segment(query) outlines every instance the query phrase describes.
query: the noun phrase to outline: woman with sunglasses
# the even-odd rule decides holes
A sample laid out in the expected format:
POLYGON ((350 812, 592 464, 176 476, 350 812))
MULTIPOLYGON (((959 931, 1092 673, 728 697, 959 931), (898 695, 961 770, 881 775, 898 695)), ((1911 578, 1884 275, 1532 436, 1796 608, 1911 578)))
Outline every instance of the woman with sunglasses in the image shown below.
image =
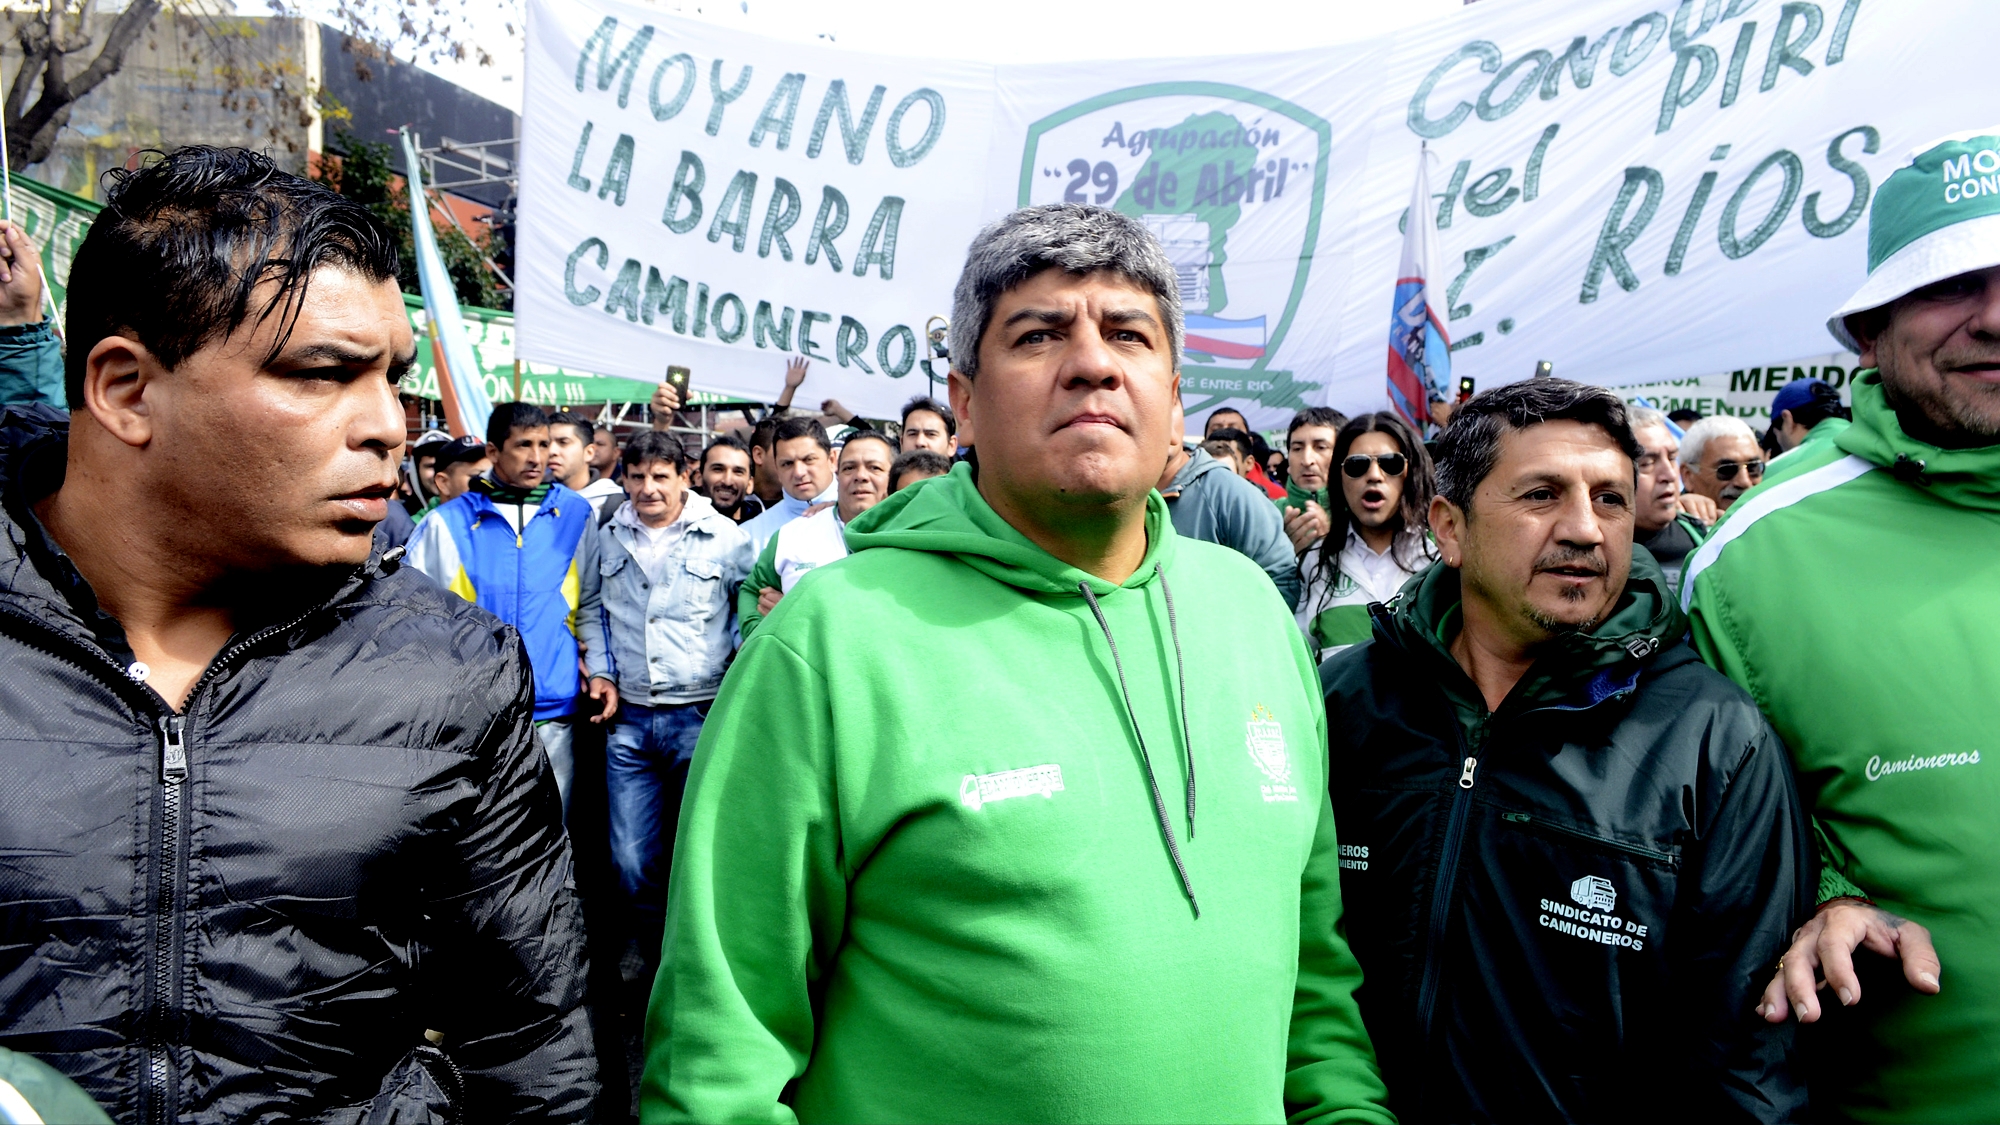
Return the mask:
POLYGON ((1406 580, 1437 558, 1428 534, 1427 515, 1434 492, 1434 474, 1429 454, 1410 426, 1394 413, 1382 412, 1355 416, 1337 432, 1332 457, 1343 503, 1333 505, 1328 533, 1304 552, 1300 564, 1302 588, 1296 617, 1320 659, 1372 636, 1368 605, 1392 598, 1406 580))

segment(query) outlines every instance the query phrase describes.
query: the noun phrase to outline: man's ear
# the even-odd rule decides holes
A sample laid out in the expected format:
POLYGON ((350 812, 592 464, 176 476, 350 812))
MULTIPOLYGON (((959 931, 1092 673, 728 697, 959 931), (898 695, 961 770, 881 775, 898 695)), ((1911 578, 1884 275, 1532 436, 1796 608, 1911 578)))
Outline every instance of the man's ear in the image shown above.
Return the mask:
POLYGON ((1455 568, 1462 566, 1464 559, 1465 513, 1440 494, 1432 499, 1429 515, 1429 523, 1440 550, 1440 556, 1446 564, 1455 568))
POLYGON ((958 424, 956 440, 959 445, 974 445, 975 421, 972 406, 972 378, 953 368, 948 374, 948 398, 958 424))
POLYGON ((486 445, 487 458, 492 461, 497 461, 501 452, 500 447, 489 441, 486 445))
POLYGON ((84 365, 82 408, 103 428, 124 443, 136 448, 146 446, 154 435, 160 401, 160 377, 165 371, 142 343, 126 336, 107 336, 92 347, 84 365))
POLYGON ((1849 315, 1844 321, 1844 325, 1857 343, 1860 365, 1864 367, 1879 367, 1879 360, 1876 353, 1876 346, 1887 327, 1887 310, 1877 309, 1849 315))

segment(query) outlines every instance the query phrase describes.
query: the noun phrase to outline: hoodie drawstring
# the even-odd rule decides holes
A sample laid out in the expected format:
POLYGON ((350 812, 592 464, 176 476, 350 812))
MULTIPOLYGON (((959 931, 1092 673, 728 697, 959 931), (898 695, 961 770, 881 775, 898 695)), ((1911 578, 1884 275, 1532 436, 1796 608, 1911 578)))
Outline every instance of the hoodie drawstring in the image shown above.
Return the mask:
POLYGON ((1188 773, 1187 804, 1189 839, 1194 839, 1196 804, 1196 782, 1190 730, 1187 718, 1184 661, 1177 631, 1177 622, 1171 591, 1162 569, 1156 564, 1155 573, 1160 582, 1169 618, 1170 636, 1175 651, 1180 713, 1188 773))
MULTIPOLYGON (((1079 588, 1105 637, 1113 659, 1121 693, 1140 753, 1160 829, 1171 859, 1196 918, 1200 916, 1200 908, 1186 867, 1173 834, 1167 811, 1129 692, 1116 642, 1098 600, 1086 582, 1079 582, 1079 588)), ((1193 836, 1194 780, 1191 741, 1187 746, 1189 780, 1190 840, 1193 836)), ((1170 631, 1176 652, 1177 666, 1180 662, 1180 647, 1169 594, 1168 598, 1170 631)), ((1183 675, 1180 682, 1184 741, 1188 737, 1185 713, 1185 684, 1183 675)), ((1164 592, 1164 575, 1156 564, 1155 573, 1162 579, 1164 592)))

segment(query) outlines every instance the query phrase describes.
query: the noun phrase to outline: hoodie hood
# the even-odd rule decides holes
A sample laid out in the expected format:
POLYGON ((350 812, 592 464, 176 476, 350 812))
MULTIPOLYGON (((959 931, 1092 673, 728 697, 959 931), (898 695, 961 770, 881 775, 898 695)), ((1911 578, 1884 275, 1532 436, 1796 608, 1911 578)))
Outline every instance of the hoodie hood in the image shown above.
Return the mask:
POLYGON ((1852 387, 1854 423, 1834 437, 1834 443, 1843 450, 1891 472, 1897 479, 1922 489, 1957 507, 2000 512, 2000 445, 1966 449, 1944 449, 1910 437, 1903 430, 1893 407, 1888 402, 1879 369, 1864 369, 1852 387))
POLYGON ((1148 495, 1146 511, 1147 551, 1134 574, 1122 583, 1112 583, 1055 558, 1001 518, 979 494, 968 465, 961 462, 946 475, 892 494, 847 525, 846 538, 850 551, 857 552, 881 546, 950 554, 989 577, 1018 588, 1049 596, 1078 597, 1080 583, 1100 597, 1120 588, 1140 588, 1154 581, 1156 569, 1172 566, 1176 539, 1164 501, 1156 490, 1148 495))
POLYGON ((1229 472, 1228 468, 1200 447, 1190 447, 1189 458, 1175 475, 1162 495, 1176 497, 1201 478, 1213 472, 1229 472))
MULTIPOLYGON (((1594 630, 1562 636, 1545 648, 1502 705, 1502 710, 1515 713, 1545 707, 1582 710, 1633 691, 1643 670, 1687 633, 1687 620, 1676 599, 1669 594, 1664 573, 1648 551, 1635 546, 1629 578, 1610 616, 1594 630)), ((1465 693, 1480 711, 1484 701, 1449 650, 1461 625, 1462 595, 1459 569, 1436 563, 1416 577, 1388 605, 1375 608, 1377 637, 1417 658, 1441 659, 1451 669, 1443 681, 1454 700, 1465 693)), ((1674 664, 1695 658, 1684 648, 1674 664)))

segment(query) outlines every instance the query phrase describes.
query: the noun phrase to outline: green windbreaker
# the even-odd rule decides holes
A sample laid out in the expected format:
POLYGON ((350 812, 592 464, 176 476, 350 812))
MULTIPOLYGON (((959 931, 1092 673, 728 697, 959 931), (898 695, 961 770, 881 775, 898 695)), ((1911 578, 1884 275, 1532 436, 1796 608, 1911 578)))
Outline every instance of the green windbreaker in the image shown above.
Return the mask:
POLYGON ((1118 586, 1057 561, 996 516, 960 465, 948 476, 890 497, 848 526, 849 557, 806 574, 743 647, 702 732, 680 818, 664 952, 649 1014, 642 1120, 1209 1121, 1393 1122, 1353 993, 1361 974, 1341 935, 1337 851, 1327 793, 1323 710, 1301 640, 1270 580, 1240 553, 1175 535, 1160 496, 1149 498, 1145 563, 1118 586))
POLYGON ((1693 641, 1705 659, 1751 692, 1793 754, 1803 801, 1816 820, 1825 865, 1820 898, 1858 892, 1932 930, 1943 966, 1941 995, 1927 996, 1908 988, 1896 967, 1863 951, 1863 999, 1851 1010, 1828 998, 1825 1017, 1806 1038, 1815 1110, 1820 1116, 1869 1121, 2000 1121, 2000 775, 2000 447, 1946 451, 1905 436, 1873 372, 1854 385, 1855 424, 1827 442, 1782 459, 1762 485, 1741 497, 1686 565, 1693 641))

